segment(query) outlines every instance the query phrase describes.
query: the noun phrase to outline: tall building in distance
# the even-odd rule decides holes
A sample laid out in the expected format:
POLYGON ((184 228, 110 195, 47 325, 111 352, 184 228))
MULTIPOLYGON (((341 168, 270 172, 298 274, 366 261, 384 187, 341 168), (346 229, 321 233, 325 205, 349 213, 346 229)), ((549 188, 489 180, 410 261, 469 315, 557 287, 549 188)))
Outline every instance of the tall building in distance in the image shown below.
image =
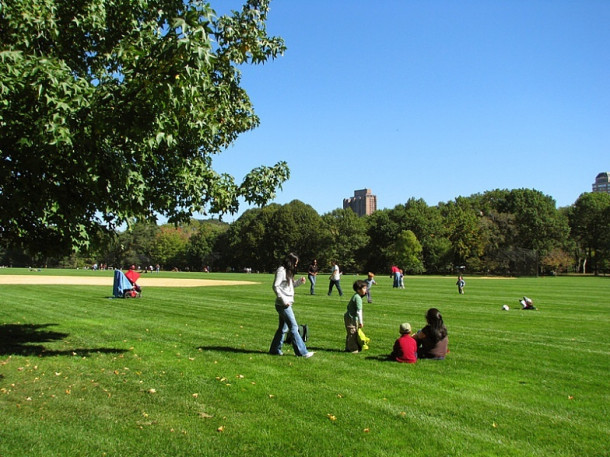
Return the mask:
POLYGON ((343 209, 351 208, 358 216, 370 215, 377 210, 377 200, 376 196, 372 194, 370 189, 364 189, 360 190, 355 190, 353 198, 347 198, 343 200, 343 209))
POLYGON ((600 172, 597 176, 592 186, 592 192, 610 193, 610 185, 609 180, 610 176, 610 172, 600 172))

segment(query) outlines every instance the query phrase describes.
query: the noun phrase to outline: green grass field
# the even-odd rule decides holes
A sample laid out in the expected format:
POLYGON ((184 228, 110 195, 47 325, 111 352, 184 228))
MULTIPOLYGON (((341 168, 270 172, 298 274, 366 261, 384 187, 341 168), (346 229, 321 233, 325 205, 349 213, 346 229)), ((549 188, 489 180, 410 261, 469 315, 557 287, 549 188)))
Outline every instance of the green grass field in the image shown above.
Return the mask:
MULTIPOLYGON (((310 326, 309 349, 317 352, 312 359, 295 358, 288 347, 284 358, 266 355, 277 323, 270 275, 164 273, 166 277, 253 280, 255 285, 188 288, 146 288, 141 299, 111 299, 111 286, 0 285, 0 457, 45 456, 366 456, 610 456, 609 394, 610 344, 609 310, 610 278, 582 277, 496 279, 466 278, 466 295, 458 296, 454 277, 407 277, 405 290, 392 289, 390 277, 380 277, 372 291, 374 303, 364 307, 365 331, 372 340, 369 350, 357 355, 343 353, 345 335, 342 318, 355 277, 343 277, 344 297, 326 296, 327 276, 321 275, 315 297, 308 295, 308 284, 297 289, 295 309, 298 322, 310 326), (441 309, 449 330, 451 351, 445 361, 421 360, 415 366, 384 361, 404 320, 421 329, 426 311, 432 305, 441 309), (533 298, 538 311, 520 311, 518 300, 523 294, 533 298), (512 307, 508 312, 500 310, 505 303, 512 307)), ((108 272, 32 272, 3 269, 0 274, 112 275, 108 272)))

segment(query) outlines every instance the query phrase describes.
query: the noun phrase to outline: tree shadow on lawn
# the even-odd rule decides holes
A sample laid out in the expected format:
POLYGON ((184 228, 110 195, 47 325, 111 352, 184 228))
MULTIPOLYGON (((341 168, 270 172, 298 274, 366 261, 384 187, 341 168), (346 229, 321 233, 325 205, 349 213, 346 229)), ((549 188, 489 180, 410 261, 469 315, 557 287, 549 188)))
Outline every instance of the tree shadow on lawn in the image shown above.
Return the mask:
POLYGON ((100 348, 81 348, 62 350, 47 350, 43 345, 34 343, 46 343, 58 341, 66 338, 69 334, 45 329, 58 324, 4 324, 0 326, 0 356, 13 355, 46 357, 67 355, 72 356, 84 356, 95 353, 123 353, 128 351, 122 349, 100 348))

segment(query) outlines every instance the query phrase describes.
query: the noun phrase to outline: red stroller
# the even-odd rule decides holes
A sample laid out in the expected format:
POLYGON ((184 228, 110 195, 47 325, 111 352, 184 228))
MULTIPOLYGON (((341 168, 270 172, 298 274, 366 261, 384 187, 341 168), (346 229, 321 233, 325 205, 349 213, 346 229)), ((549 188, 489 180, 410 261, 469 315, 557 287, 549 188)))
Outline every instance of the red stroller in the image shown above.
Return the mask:
POLYGON ((114 274, 113 295, 118 298, 137 298, 141 297, 141 288, 136 282, 141 275, 134 270, 130 269, 125 273, 119 270, 115 270, 114 274))

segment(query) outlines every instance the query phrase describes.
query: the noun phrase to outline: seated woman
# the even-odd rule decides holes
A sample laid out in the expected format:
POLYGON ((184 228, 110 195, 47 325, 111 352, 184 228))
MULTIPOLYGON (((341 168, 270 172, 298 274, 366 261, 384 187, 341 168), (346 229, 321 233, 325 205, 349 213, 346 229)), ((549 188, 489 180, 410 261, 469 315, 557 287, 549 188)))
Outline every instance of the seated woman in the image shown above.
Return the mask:
POLYGON ((430 308, 426 314, 427 325, 413 336, 417 343, 418 347, 417 355, 420 359, 425 358, 443 360, 448 352, 448 333, 439 310, 435 308, 430 308))

